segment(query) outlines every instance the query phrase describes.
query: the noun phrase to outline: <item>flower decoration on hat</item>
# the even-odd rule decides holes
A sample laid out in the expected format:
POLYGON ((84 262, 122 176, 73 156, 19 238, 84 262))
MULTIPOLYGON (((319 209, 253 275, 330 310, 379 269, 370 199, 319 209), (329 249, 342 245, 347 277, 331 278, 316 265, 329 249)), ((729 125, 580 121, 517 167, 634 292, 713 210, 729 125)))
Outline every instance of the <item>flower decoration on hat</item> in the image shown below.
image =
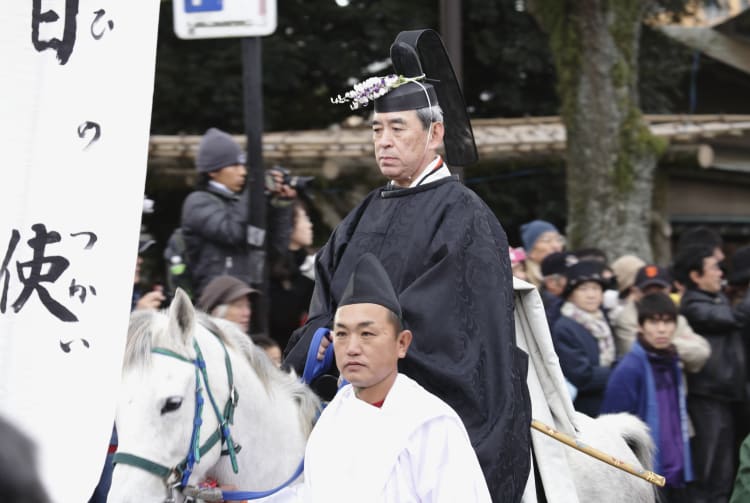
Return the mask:
POLYGON ((345 93, 344 96, 339 95, 335 98, 331 98, 331 102, 335 104, 343 104, 349 102, 349 106, 353 110, 366 106, 371 102, 383 96, 393 89, 410 82, 416 82, 425 78, 424 74, 419 76, 410 78, 399 75, 392 74, 385 76, 378 76, 370 78, 354 85, 353 89, 345 93))

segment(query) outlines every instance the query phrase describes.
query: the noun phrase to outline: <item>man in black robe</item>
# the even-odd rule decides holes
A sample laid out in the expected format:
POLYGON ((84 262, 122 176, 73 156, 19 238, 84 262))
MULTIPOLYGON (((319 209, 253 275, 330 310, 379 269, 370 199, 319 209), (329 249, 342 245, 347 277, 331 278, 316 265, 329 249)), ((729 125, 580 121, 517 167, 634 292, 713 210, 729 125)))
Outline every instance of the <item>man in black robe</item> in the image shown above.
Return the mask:
POLYGON ((294 368, 301 376, 313 334, 319 327, 330 327, 339 301, 357 260, 367 251, 377 256, 387 271, 399 297, 405 326, 415 334, 411 349, 398 369, 452 406, 464 422, 480 462, 494 501, 519 502, 527 481, 530 464, 530 400, 526 385, 527 355, 515 346, 513 292, 507 237, 496 217, 480 198, 453 177, 437 151, 444 142, 447 160, 452 164, 466 165, 476 160, 476 149, 460 91, 439 35, 430 30, 401 33, 391 49, 392 60, 401 77, 371 80, 338 101, 351 101, 353 109, 366 102, 374 101, 373 133, 375 153, 380 170, 391 182, 371 192, 339 225, 316 257, 316 282, 307 323, 294 333, 285 352, 285 366, 294 368))

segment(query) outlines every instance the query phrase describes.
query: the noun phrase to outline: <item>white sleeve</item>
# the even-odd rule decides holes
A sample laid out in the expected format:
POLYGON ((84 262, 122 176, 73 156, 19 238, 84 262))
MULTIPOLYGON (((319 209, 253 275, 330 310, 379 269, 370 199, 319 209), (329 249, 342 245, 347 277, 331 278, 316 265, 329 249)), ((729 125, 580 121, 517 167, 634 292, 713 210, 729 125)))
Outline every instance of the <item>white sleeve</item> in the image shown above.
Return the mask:
POLYGON ((410 483, 419 501, 425 503, 482 502, 492 503, 482 470, 465 429, 459 418, 442 416, 423 424, 410 438, 407 447, 399 457, 399 464, 409 464, 411 479, 410 483))

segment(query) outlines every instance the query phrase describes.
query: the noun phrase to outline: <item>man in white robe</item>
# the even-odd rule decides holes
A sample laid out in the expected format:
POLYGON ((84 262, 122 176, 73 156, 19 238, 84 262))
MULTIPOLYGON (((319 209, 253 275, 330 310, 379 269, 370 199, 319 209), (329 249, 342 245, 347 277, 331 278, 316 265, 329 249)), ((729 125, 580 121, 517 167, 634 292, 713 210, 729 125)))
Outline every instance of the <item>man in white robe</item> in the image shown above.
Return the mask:
POLYGON ((451 407, 406 376, 398 373, 398 360, 405 357, 413 335, 401 327, 401 309, 387 274, 375 256, 367 253, 358 262, 336 312, 332 334, 337 365, 341 374, 349 383, 342 388, 322 413, 309 438, 305 455, 304 482, 286 489, 264 501, 409 503, 414 502, 490 502, 491 498, 481 468, 462 421, 451 407))

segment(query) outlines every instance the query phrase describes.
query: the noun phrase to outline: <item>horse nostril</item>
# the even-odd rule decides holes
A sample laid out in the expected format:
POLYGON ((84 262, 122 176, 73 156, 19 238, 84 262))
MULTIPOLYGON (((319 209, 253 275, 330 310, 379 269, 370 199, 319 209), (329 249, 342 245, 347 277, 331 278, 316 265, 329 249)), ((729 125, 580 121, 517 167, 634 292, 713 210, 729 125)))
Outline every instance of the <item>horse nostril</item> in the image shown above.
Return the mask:
POLYGON ((166 413, 174 411, 180 408, 182 401, 182 397, 178 396, 171 396, 173 397, 168 397, 164 405, 161 410, 162 415, 166 413))

